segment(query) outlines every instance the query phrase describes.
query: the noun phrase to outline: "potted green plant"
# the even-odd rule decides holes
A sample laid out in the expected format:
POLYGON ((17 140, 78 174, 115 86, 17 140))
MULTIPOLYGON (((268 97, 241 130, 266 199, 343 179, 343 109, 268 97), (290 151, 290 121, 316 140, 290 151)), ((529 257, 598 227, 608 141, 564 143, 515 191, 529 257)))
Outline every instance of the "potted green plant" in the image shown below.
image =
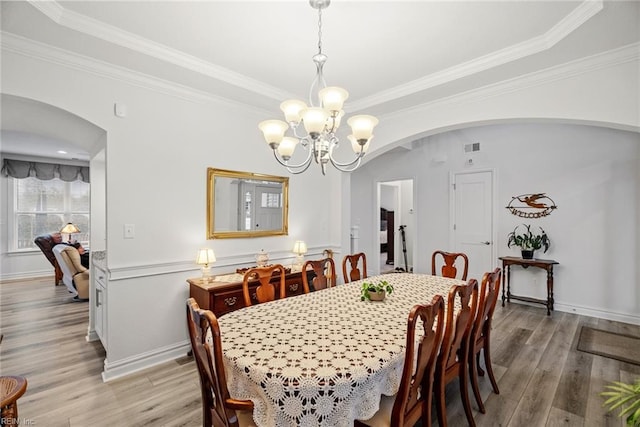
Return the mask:
POLYGON ((519 225, 513 231, 508 234, 507 244, 509 248, 513 245, 520 247, 523 259, 533 259, 534 251, 536 250, 544 248, 545 254, 549 248, 551 243, 545 231, 540 227, 538 227, 541 232, 534 234, 531 229, 531 225, 522 224, 527 230, 523 232, 519 232, 519 225))
POLYGON ((626 420, 627 426, 640 427, 640 378, 637 378, 634 384, 629 384, 615 381, 604 387, 609 391, 600 392, 600 396, 608 399, 604 402, 604 406, 607 406, 610 412, 620 407, 620 417, 627 416, 626 420))
POLYGON ((371 282, 363 282, 361 289, 361 300, 363 301, 367 300, 372 301, 383 301, 387 294, 392 294, 394 287, 385 280, 381 280, 377 283, 371 282))

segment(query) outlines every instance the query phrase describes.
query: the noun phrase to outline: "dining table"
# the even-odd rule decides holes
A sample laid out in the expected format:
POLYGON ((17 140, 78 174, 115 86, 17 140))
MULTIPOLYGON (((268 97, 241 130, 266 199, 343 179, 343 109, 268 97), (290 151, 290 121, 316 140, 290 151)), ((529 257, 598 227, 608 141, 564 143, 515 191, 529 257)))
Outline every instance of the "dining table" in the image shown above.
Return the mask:
POLYGON ((418 304, 429 304, 435 295, 442 295, 446 301, 450 288, 467 282, 425 274, 394 273, 375 276, 318 291, 243 308, 221 316, 218 320, 221 333, 223 355, 229 392, 233 398, 250 400, 254 403, 253 418, 256 426, 352 426, 355 419, 368 419, 378 410, 381 396, 391 396, 397 393, 403 370, 408 316, 412 307, 418 304), (361 300, 362 283, 378 283, 383 280, 394 287, 382 302, 361 300))

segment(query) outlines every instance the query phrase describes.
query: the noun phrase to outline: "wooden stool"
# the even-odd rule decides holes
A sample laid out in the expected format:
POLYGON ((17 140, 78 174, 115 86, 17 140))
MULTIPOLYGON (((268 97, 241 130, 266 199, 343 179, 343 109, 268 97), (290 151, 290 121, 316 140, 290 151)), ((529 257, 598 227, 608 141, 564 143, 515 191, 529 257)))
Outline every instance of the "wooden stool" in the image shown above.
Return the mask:
POLYGON ((17 401, 25 392, 27 388, 27 382, 26 378, 18 376, 0 376, 0 409, 1 425, 11 426, 15 426, 19 425, 17 405, 17 401))

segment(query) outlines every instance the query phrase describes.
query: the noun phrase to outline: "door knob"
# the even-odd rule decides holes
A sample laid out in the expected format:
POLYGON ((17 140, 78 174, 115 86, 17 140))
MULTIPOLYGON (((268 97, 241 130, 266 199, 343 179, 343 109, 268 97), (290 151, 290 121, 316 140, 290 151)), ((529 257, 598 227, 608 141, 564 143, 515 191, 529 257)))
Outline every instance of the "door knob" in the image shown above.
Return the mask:
POLYGON ((485 245, 490 245, 491 244, 490 241, 483 241, 485 242, 480 242, 483 243, 485 245))

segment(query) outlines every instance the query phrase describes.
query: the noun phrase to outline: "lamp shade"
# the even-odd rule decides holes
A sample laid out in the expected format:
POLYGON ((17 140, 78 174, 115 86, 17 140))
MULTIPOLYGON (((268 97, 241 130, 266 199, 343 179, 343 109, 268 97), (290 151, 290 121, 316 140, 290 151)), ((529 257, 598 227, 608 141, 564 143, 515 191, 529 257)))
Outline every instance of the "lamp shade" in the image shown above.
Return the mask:
POLYGON ((284 137, 278 147, 278 152, 285 160, 291 157, 299 141, 298 139, 290 137, 284 137))
POLYGON ((60 233, 70 234, 75 233, 80 233, 80 229, 75 225, 72 223, 67 223, 60 231, 60 233))
POLYGON ((330 111, 337 111, 341 110, 345 101, 349 95, 347 91, 339 87, 326 87, 319 91, 319 97, 321 98, 323 107, 330 111))
POLYGON ((288 100, 281 103, 280 108, 284 114, 287 122, 299 123, 301 119, 301 112, 308 107, 303 101, 295 100, 288 100))
POLYGON ((373 132, 373 128, 378 124, 378 119, 372 116, 368 115, 360 115, 351 117, 347 122, 352 129, 352 133, 356 140, 367 140, 371 138, 373 132))
POLYGON ((203 265, 207 266, 213 263, 217 260, 216 259, 213 249, 209 248, 203 248, 199 249, 197 254, 196 263, 199 265, 203 265))
POLYGON ((265 140, 268 144, 274 144, 278 145, 284 137, 284 134, 288 128, 288 124, 280 120, 267 120, 259 123, 259 128, 263 133, 265 140))
POLYGON ((328 116, 327 110, 321 108, 313 107, 307 109, 302 112, 302 116, 303 122, 305 129, 309 134, 313 133, 318 134, 324 130, 325 126, 328 116))
POLYGON ((304 254, 307 252, 307 247, 305 242, 300 240, 299 240, 294 243, 293 252, 299 255, 304 254))

